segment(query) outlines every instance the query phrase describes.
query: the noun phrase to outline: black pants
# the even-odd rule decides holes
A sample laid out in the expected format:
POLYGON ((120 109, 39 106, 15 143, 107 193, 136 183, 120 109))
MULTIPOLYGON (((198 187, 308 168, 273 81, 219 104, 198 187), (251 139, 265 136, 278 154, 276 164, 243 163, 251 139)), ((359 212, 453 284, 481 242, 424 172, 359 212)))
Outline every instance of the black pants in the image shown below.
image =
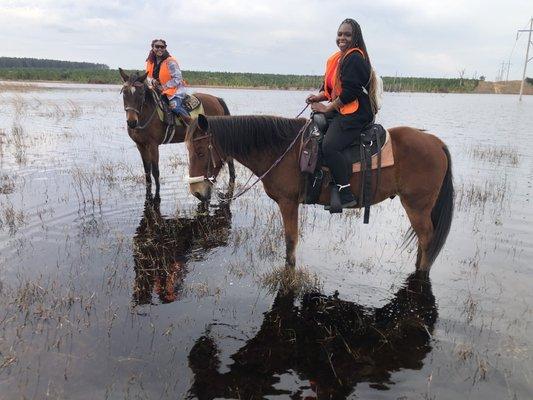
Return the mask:
POLYGON ((322 144, 322 150, 325 163, 330 169, 336 184, 341 185, 345 185, 349 183, 349 179, 351 175, 351 167, 342 154, 342 150, 343 150, 356 141, 360 140, 361 129, 355 127, 348 129, 343 129, 340 120, 341 116, 336 116, 330 123, 322 144))

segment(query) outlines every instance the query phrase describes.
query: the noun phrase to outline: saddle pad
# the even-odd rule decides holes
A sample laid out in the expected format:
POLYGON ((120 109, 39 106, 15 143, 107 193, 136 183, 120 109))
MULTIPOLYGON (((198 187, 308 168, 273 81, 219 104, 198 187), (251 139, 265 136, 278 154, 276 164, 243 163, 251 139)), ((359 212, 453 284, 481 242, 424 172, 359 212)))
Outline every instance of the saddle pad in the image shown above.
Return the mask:
MULTIPOLYGON (((198 106, 193 110, 189 112, 191 118, 196 118, 201 114, 205 114, 203 105, 200 101, 198 106)), ((157 107, 157 113, 159 118, 161 122, 165 122, 164 114, 162 109, 159 107, 157 107)), ((183 124, 180 118, 176 115, 174 117, 175 125, 182 126, 183 126, 183 124)))
MULTIPOLYGON (((386 136, 385 143, 382 147, 381 152, 381 168, 388 167, 394 165, 394 158, 392 148, 392 144, 390 139, 390 135, 388 130, 386 130, 386 136)), ((371 169, 378 169, 378 157, 375 153, 371 158, 372 164, 371 169)), ((357 162, 352 164, 352 172, 356 173, 361 171, 361 163, 357 162)))
MULTIPOLYGON (((198 106, 193 110, 189 112, 191 118, 195 119, 196 117, 197 119, 200 114, 205 114, 203 104, 199 102, 199 106, 198 106)), ((183 125, 182 121, 181 120, 178 116, 175 116, 175 121, 176 125, 183 125)))
MULTIPOLYGON (((394 158, 392 148, 392 144, 390 138, 390 134, 388 130, 385 130, 385 140, 382 146, 381 151, 381 168, 388 167, 394 165, 394 158)), ((350 148, 344 151, 345 156, 353 161, 353 160, 359 152, 359 145, 350 148)), ((352 162, 352 173, 356 173, 361 171, 361 165, 360 161, 356 162, 352 162)), ((378 159, 377 154, 373 154, 371 158, 372 164, 372 169, 378 169, 378 159)), ((322 166, 322 170, 329 171, 329 168, 326 166, 322 166)), ((356 159, 359 159, 358 155, 356 159)))

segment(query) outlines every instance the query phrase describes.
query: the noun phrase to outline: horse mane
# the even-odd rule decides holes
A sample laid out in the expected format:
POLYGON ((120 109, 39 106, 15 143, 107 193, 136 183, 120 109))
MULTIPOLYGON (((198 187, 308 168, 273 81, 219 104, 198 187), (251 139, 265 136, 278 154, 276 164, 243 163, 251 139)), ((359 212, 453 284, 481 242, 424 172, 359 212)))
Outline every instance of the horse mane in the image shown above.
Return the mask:
MULTIPOLYGON (((278 153, 286 149, 288 145, 307 121, 303 118, 296 119, 273 116, 254 115, 248 116, 212 116, 206 117, 209 124, 208 132, 212 134, 216 143, 224 152, 227 156, 236 157, 249 158, 255 152, 269 151, 278 153)), ((193 121, 187 132, 186 141, 191 141, 193 132, 197 129, 197 121, 193 121)))

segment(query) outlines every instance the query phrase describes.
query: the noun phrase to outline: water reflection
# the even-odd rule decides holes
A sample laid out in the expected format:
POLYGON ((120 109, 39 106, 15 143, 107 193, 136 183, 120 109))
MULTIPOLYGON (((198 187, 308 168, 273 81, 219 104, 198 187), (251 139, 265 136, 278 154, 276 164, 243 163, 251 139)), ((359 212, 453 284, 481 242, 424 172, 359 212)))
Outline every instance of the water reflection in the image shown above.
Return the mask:
POLYGON ((181 297, 182 284, 187 272, 186 264, 188 259, 193 255, 197 258, 202 258, 202 250, 206 250, 227 245, 231 224, 231 215, 229 203, 220 204, 211 216, 205 205, 199 203, 195 216, 189 217, 171 218, 161 215, 159 202, 148 199, 145 203, 144 213, 133 240, 133 249, 135 276, 135 281, 133 291, 133 304, 152 304, 152 294, 157 295, 161 303, 170 303, 181 297))
POLYGON ((309 293, 303 296, 302 302, 296 305, 294 291, 283 293, 279 291, 269 312, 265 313, 264 320, 257 334, 231 355, 232 363, 224 368, 228 372, 220 372, 219 346, 215 340, 225 340, 218 331, 216 335, 210 329, 197 340, 189 355, 189 364, 194 374, 194 380, 189 395, 200 399, 229 398, 259 399, 265 396, 283 395, 295 399, 333 399, 346 398, 359 382, 368 382, 375 388, 386 389, 392 372, 407 368, 417 370, 422 368, 424 359, 431 349, 431 334, 438 315, 430 282, 427 278, 414 273, 409 276, 404 284, 389 303, 380 308, 370 308, 339 299, 337 295, 327 296, 320 293, 309 293))

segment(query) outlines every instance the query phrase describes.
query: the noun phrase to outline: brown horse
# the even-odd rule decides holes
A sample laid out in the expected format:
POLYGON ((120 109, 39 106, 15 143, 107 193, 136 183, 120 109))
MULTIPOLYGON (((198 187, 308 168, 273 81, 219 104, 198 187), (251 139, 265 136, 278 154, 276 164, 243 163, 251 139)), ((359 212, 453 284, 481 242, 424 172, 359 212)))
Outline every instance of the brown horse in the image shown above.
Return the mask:
MULTIPOLYGON (((416 263, 417 270, 428 271, 444 244, 451 226, 454 194, 450 153, 445 144, 435 136, 410 127, 397 127, 389 130, 395 161, 395 165, 382 169, 379 186, 375 192, 374 204, 398 194, 411 222, 411 231, 407 238, 418 237, 418 251, 416 263)), ((209 198, 211 190, 210 180, 219 172, 225 157, 232 157, 248 168, 257 176, 261 176, 276 162, 298 135, 307 120, 264 116, 207 117, 200 115, 188 128, 186 142, 189 154, 190 192, 203 201, 209 198)), ((295 266, 295 250, 298 238, 298 208, 302 200, 304 180, 299 168, 299 146, 295 145, 262 180, 266 192, 280 207, 285 231, 286 251, 286 264, 295 266)), ((360 173, 354 173, 350 181, 352 190, 356 196, 360 187, 360 173)), ((322 190, 318 204, 329 204, 329 190, 322 190)), ((373 191, 376 186, 376 174, 373 174, 373 191)))
MULTIPOLYGON (((159 198, 160 189, 159 174, 159 144, 180 143, 184 141, 186 129, 183 125, 176 125, 174 136, 166 138, 167 125, 158 118, 156 110, 157 106, 154 101, 146 81, 147 74, 133 73, 130 77, 119 67, 120 74, 124 82, 122 90, 129 136, 136 144, 141 156, 145 173, 147 196, 151 194, 151 175, 153 175, 156 187, 155 198, 159 198)), ((207 115, 231 115, 223 99, 205 93, 194 93, 201 102, 207 115)), ((231 183, 235 180, 235 174, 233 160, 227 159, 231 183)))

